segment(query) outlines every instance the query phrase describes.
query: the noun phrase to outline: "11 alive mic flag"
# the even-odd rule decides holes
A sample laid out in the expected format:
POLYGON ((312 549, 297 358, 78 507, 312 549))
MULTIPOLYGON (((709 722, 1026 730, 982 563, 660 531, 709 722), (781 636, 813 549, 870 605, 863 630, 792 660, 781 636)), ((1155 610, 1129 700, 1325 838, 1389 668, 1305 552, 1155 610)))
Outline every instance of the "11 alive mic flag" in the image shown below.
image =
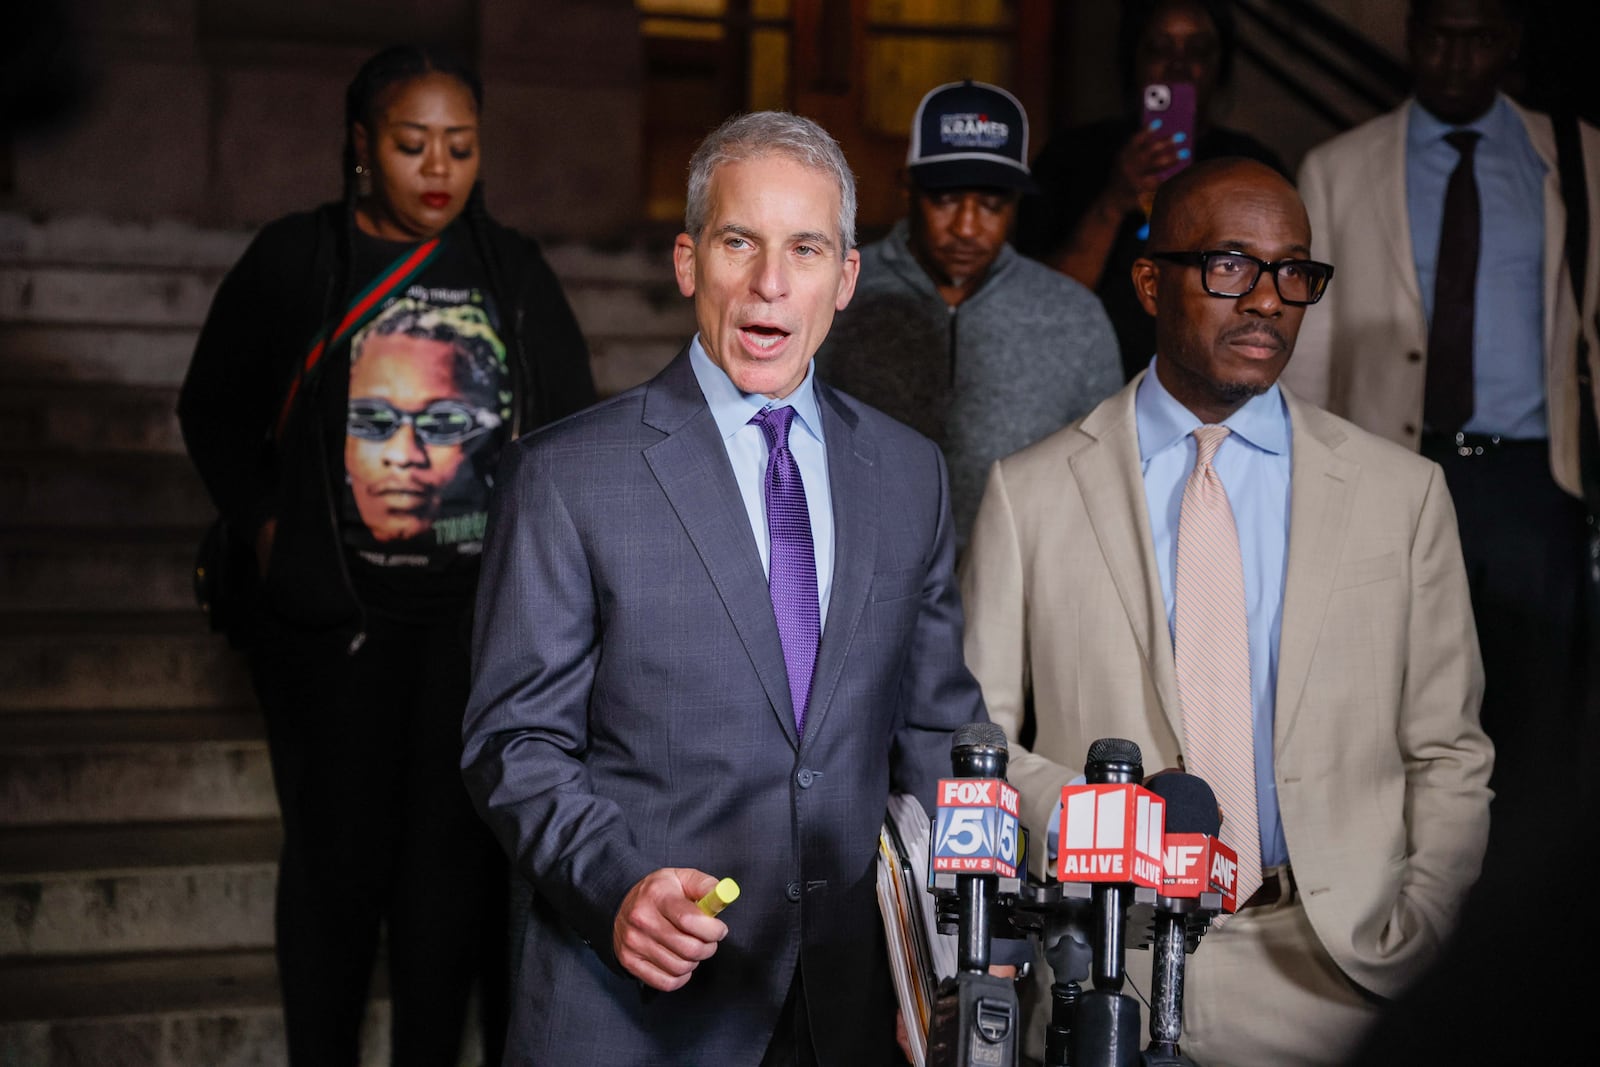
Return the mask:
POLYGON ((930 876, 943 872, 1016 878, 1020 847, 1019 792, 1001 779, 957 778, 939 780, 930 876))
POLYGON ((1142 786, 1125 783, 1103 784, 1066 785, 1061 793, 1063 808, 1057 862, 1057 878, 1064 882, 1098 882, 1127 883, 1161 890, 1163 885, 1163 852, 1165 801, 1142 786))

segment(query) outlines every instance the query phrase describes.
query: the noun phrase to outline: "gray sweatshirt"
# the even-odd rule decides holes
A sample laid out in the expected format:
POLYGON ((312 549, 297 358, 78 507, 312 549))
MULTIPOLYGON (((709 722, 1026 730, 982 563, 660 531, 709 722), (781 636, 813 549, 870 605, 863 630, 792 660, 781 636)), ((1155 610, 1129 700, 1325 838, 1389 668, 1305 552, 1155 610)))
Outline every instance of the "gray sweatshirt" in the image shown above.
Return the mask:
POLYGON ((1116 338, 1098 297, 1079 283, 1004 246, 976 293, 952 309, 908 248, 908 226, 903 219, 883 240, 863 247, 859 280, 853 300, 838 316, 816 359, 821 378, 921 432, 940 444, 949 466, 958 548, 966 545, 991 464, 1079 418, 1124 384, 1116 338))

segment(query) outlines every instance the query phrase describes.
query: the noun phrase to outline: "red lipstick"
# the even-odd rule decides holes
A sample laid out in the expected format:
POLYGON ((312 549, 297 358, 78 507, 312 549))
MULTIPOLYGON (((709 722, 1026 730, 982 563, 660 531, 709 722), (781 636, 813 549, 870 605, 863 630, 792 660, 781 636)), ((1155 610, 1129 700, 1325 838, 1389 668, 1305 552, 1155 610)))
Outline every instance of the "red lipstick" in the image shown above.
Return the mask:
POLYGON ((431 192, 422 194, 421 199, 424 204, 429 207, 435 209, 440 209, 448 206, 452 199, 450 194, 442 192, 431 192))

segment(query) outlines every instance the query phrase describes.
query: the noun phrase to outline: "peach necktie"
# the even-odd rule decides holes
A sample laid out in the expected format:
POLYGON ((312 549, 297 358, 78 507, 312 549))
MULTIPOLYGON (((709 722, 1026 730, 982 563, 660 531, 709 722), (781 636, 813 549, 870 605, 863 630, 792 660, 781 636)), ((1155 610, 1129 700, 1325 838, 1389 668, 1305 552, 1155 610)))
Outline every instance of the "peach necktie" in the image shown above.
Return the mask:
POLYGON ((1262 876, 1256 796, 1248 630, 1240 545, 1229 500, 1212 462, 1229 429, 1221 425, 1204 425, 1196 429, 1197 459, 1182 496, 1176 558, 1174 653, 1184 735, 1185 769, 1205 780, 1215 792, 1224 817, 1220 836, 1239 856, 1238 899, 1242 904, 1261 886, 1262 876))

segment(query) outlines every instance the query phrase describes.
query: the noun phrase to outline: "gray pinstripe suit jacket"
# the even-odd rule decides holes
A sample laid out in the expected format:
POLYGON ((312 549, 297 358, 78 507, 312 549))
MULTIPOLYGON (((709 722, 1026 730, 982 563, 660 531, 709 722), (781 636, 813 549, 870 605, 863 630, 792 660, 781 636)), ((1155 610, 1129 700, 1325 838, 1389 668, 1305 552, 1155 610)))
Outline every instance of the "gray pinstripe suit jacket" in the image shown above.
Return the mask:
POLYGON ((474 687, 464 726, 466 781, 484 815, 535 890, 512 1004, 510 1063, 758 1064, 798 965, 822 1064, 894 1063, 893 1007, 874 892, 877 839, 890 789, 916 793, 931 810, 934 780, 948 772, 950 730, 986 716, 976 684, 964 665, 946 470, 930 440, 818 382, 831 486, 838 558, 803 743, 797 743, 781 647, 757 547, 722 441, 684 351, 654 380, 517 442, 507 450, 484 558, 474 645, 474 687), (678 992, 650 996, 618 967, 611 949, 612 922, 625 893, 649 871, 686 865, 738 880, 744 893, 724 915, 731 934, 678 992))

